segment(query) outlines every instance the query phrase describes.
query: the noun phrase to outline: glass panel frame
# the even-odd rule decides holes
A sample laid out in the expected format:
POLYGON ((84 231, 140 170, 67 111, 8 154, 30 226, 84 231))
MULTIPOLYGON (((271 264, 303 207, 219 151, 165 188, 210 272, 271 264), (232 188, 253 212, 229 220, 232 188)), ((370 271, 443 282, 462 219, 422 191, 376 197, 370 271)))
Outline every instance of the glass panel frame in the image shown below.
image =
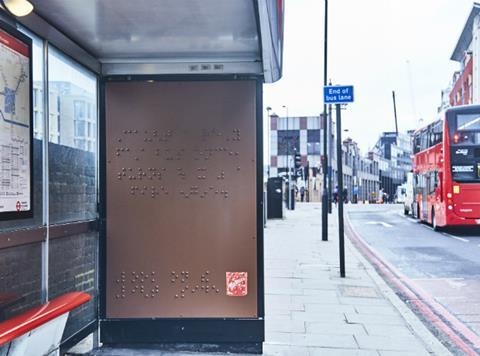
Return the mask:
POLYGON ((48 54, 49 72, 50 111, 49 158, 49 219, 51 224, 59 224, 92 220, 98 218, 98 148, 98 77, 94 74, 81 66, 54 47, 50 45, 48 54))

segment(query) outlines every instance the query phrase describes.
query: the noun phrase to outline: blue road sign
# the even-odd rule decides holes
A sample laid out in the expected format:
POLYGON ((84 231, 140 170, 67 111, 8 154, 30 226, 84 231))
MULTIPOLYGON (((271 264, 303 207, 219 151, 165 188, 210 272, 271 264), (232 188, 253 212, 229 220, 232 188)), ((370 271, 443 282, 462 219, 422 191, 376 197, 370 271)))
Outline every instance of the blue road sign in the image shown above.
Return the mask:
POLYGON ((324 86, 324 104, 341 104, 352 103, 354 100, 354 86, 324 86))

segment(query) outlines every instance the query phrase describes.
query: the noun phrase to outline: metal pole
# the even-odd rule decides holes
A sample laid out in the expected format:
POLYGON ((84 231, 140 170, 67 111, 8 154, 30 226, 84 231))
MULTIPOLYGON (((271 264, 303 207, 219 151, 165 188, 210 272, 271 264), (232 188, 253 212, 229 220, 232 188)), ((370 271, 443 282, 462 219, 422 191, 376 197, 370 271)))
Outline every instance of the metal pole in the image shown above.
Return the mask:
POLYGON ((271 117, 270 113, 272 109, 271 107, 266 107, 267 113, 267 132, 268 136, 267 143, 267 153, 268 157, 267 170, 267 178, 270 178, 271 162, 271 117))
POLYGON ((395 123, 396 135, 396 143, 398 143, 398 133, 399 135, 398 126, 397 113, 396 106, 396 102, 395 91, 392 91, 393 102, 394 114, 395 123))
MULTIPOLYGON (((332 163, 333 153, 333 140, 332 107, 331 103, 328 107, 328 124, 329 128, 328 133, 328 186, 328 211, 330 215, 332 212, 332 195, 333 185, 332 181, 333 171, 332 163)), ((331 85, 331 83, 328 84, 331 85)))
POLYGON ((287 176, 288 180, 287 199, 287 206, 288 210, 291 210, 291 180, 290 173, 289 154, 289 150, 291 142, 289 128, 289 126, 288 107, 284 106, 282 106, 286 109, 286 113, 287 143, 287 157, 286 155, 287 163, 287 176))
MULTIPOLYGON (((328 207, 327 176, 328 167, 327 148, 327 106, 324 102, 323 117, 323 175, 322 212, 322 241, 328 241, 328 207)), ((328 70, 327 61, 328 57, 327 55, 328 45, 327 47, 328 31, 328 0, 325 0, 324 43, 324 86, 327 86, 327 68, 328 70)))
POLYGON ((338 197, 339 195, 338 210, 339 247, 340 263, 340 275, 343 279, 345 276, 345 258, 344 235, 344 227, 343 204, 343 175, 342 154, 341 121, 341 105, 336 103, 336 120, 337 142, 337 163, 338 197))
POLYGON ((42 253, 41 272, 41 299, 42 303, 48 302, 49 298, 49 242, 50 238, 49 199, 49 42, 45 40, 43 43, 43 112, 43 150, 42 154, 43 162, 43 174, 42 181, 43 201, 42 205, 43 211, 43 223, 46 229, 45 239, 42 242, 41 249, 42 253))

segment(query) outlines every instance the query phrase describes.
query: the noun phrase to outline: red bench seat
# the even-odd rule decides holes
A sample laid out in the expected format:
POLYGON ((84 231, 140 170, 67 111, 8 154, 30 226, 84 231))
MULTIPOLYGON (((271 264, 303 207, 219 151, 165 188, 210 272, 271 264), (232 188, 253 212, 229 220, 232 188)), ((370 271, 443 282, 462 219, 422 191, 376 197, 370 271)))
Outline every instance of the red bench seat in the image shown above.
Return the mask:
MULTIPOLYGON (((85 293, 79 292, 71 292, 54 299, 45 304, 30 310, 3 322, 0 323, 0 349, 7 344, 18 341, 17 339, 27 334, 32 335, 35 331, 44 327, 50 322, 55 319, 61 317, 65 319, 63 326, 66 322, 66 316, 70 311, 91 300, 91 296, 85 293)), ((63 327, 60 332, 63 334, 63 327)))

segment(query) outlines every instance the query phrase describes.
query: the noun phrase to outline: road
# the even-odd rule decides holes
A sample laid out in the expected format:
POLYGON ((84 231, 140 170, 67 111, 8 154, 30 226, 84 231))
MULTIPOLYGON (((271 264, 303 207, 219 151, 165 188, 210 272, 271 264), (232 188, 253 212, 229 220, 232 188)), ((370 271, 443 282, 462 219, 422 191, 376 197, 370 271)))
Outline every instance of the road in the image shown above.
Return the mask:
POLYGON ((480 335, 480 229, 452 229, 441 232, 434 232, 430 226, 418 222, 410 217, 404 216, 402 205, 348 205, 347 214, 352 226, 364 241, 389 263, 426 292, 478 335, 480 335))

